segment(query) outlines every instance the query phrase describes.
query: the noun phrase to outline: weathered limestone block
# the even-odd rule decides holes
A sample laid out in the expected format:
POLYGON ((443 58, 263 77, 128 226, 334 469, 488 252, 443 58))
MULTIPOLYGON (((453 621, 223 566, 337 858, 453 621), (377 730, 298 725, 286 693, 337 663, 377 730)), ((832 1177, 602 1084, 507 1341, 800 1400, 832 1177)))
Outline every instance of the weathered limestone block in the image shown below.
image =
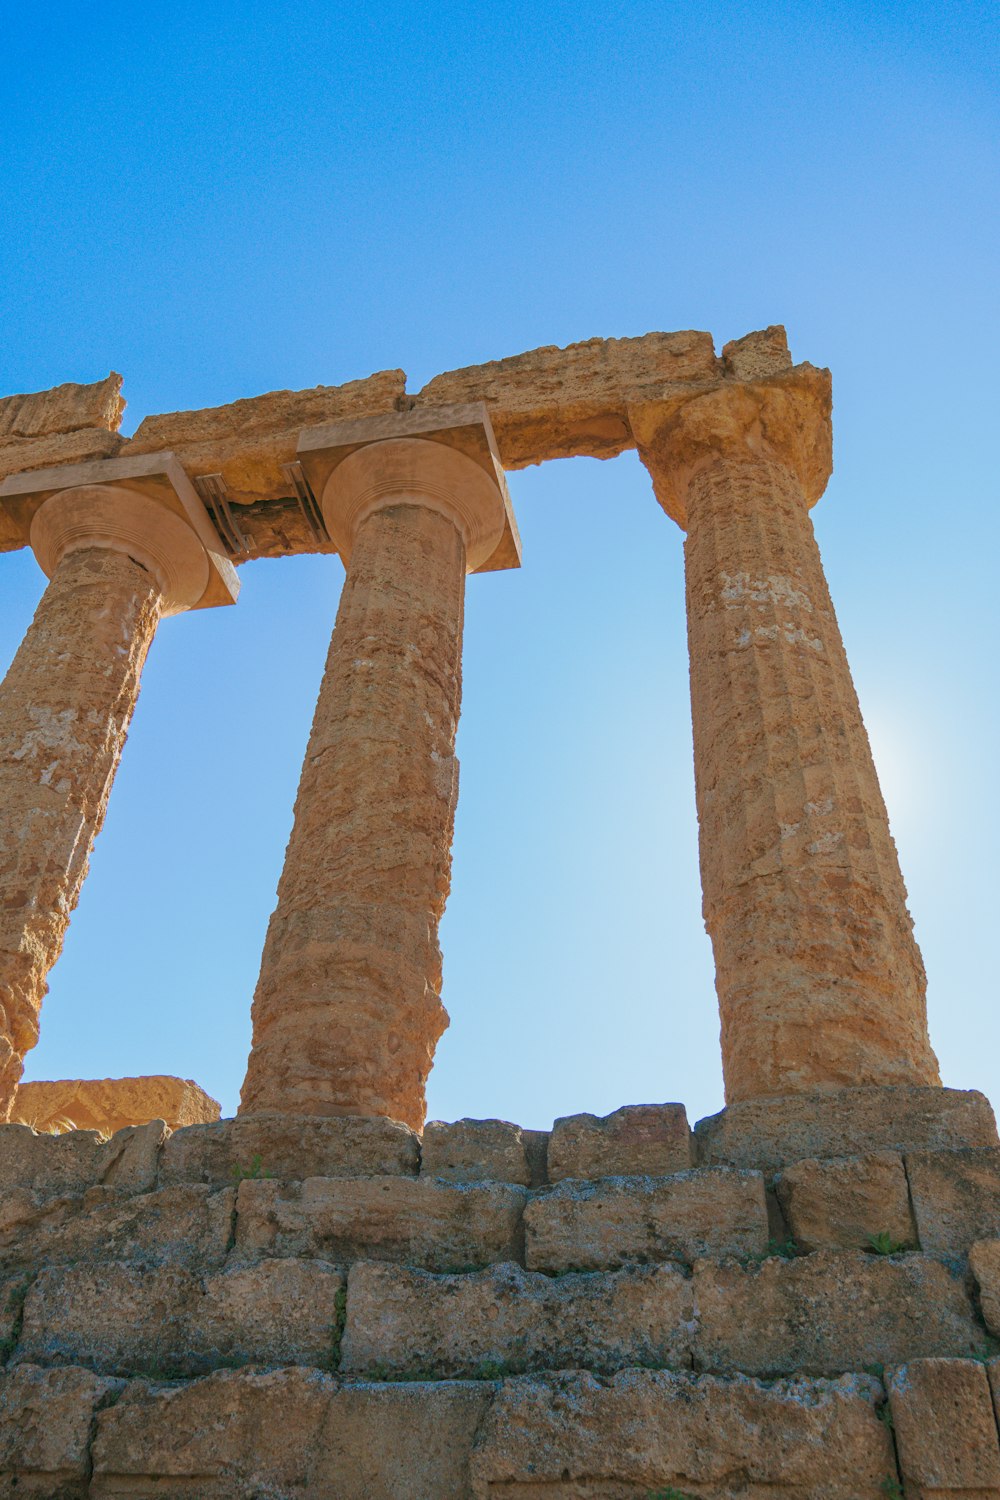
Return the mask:
POLYGON ((82 1194, 45 1199, 21 1187, 0 1196, 0 1269, 5 1271, 78 1261, 133 1260, 141 1264, 213 1267, 223 1264, 229 1244, 236 1196, 233 1188, 215 1192, 206 1186, 184 1185, 129 1197, 112 1188, 98 1186, 82 1194))
POLYGON ((801 1372, 827 1374, 929 1356, 969 1356, 983 1341, 965 1285, 938 1262, 919 1255, 867 1256, 859 1252, 820 1252, 796 1260, 773 1257, 754 1267, 704 1261, 694 1266, 693 1286, 698 1327, 694 1348, 695 1367, 716 1371, 738 1370, 759 1375, 801 1372))
POLYGON ((39 1130, 62 1129, 67 1120, 77 1129, 99 1131, 107 1137, 127 1127, 141 1125, 156 1119, 163 1120, 171 1129, 219 1119, 220 1105, 192 1081, 166 1075, 152 1075, 143 1077, 95 1080, 68 1080, 19 1083, 12 1112, 12 1117, 39 1130))
POLYGON ((823 1249, 868 1249, 873 1236, 886 1235, 897 1249, 917 1249, 916 1232, 910 1207, 907 1180, 902 1158, 898 1153, 880 1152, 860 1156, 801 1161, 788 1166, 776 1177, 774 1186, 787 1226, 801 1252, 823 1249))
MULTIPOLYGON (((0 480, 19 474, 65 465, 83 463, 117 457, 126 446, 126 441, 118 433, 97 427, 30 438, 13 438, 0 442, 0 480)), ((29 535, 22 516, 0 506, 0 551, 19 549, 29 544, 29 535)))
POLYGON ((399 370, 388 370, 338 386, 320 386, 302 391, 276 391, 213 408, 153 415, 142 420, 129 445, 129 453, 172 451, 192 475, 219 474, 227 487, 229 500, 240 505, 295 493, 280 465, 295 461, 298 439, 303 428, 339 419, 395 411, 405 397, 405 374, 399 370))
POLYGON ((465 1119, 452 1123, 428 1122, 424 1128, 421 1146, 421 1175, 445 1181, 499 1181, 531 1186, 533 1181, 532 1164, 529 1158, 529 1145, 520 1126, 496 1119, 465 1119))
POLYGON ((627 415, 628 402, 645 399, 677 405, 700 388, 721 382, 724 372, 710 333, 686 331, 673 333, 651 333, 632 339, 592 339, 561 348, 549 346, 508 358, 451 371, 434 377, 412 400, 415 406, 482 401, 488 406, 505 468, 513 469, 555 458, 584 454, 607 458, 635 445, 627 415))
POLYGON ((875 1412, 882 1387, 870 1377, 856 1375, 833 1380, 780 1380, 766 1386, 746 1377, 723 1379, 672 1372, 626 1371, 604 1381, 588 1373, 506 1380, 486 1417, 472 1460, 472 1491, 476 1499, 579 1500, 583 1496, 638 1499, 671 1490, 723 1500, 736 1495, 751 1500, 769 1500, 773 1495, 830 1500, 885 1500, 884 1480, 896 1476, 891 1436, 875 1412))
POLYGON ((764 1253, 769 1239, 763 1178, 758 1174, 722 1168, 691 1171, 667 1177, 609 1178, 594 1182, 566 1181, 532 1199, 525 1212, 525 1262, 529 1269, 556 1272, 612 1269, 629 1262, 691 1261, 705 1255, 752 1255, 764 1253))
POLYGON ((786 331, 782 325, 773 325, 766 329, 753 332, 724 345, 722 352, 722 362, 727 375, 742 381, 756 381, 791 370, 792 362, 788 347, 786 331))
POLYGON ((100 1414, 93 1450, 92 1500, 137 1500, 143 1496, 169 1496, 169 1500, 279 1500, 430 1500, 468 1500, 470 1451, 492 1391, 483 1382, 344 1386, 330 1376, 299 1368, 265 1374, 222 1372, 179 1388, 131 1387, 118 1405, 100 1414))
POLYGON ((167 1134, 163 1121, 151 1121, 146 1125, 120 1130, 109 1141, 93 1130, 72 1130, 58 1135, 38 1134, 25 1124, 0 1124, 0 1194, 14 1187, 29 1188, 41 1197, 82 1191, 103 1182, 126 1191, 149 1191, 155 1184, 157 1150, 167 1134))
POLYGON ((857 1156, 876 1151, 944 1150, 962 1147, 996 1147, 999 1143, 992 1107, 982 1093, 941 1088, 899 1086, 821 1091, 738 1102, 696 1124, 693 1139, 699 1164, 723 1164, 771 1172, 799 1159, 857 1156))
POLYGON ((103 1378, 83 1369, 47 1370, 24 1366, 0 1372, 0 1497, 36 1496, 40 1500, 75 1500, 88 1495, 90 1437, 97 1414, 121 1391, 122 1381, 103 1378))
POLYGON ((166 1185, 182 1182, 205 1182, 222 1187, 249 1173, 273 1178, 301 1180, 312 1177, 351 1177, 417 1174, 419 1159, 419 1138, 408 1126, 385 1117, 309 1117, 280 1113, 248 1114, 176 1131, 164 1145, 160 1163, 160 1183, 166 1185))
POLYGON ((509 1263, 465 1276, 442 1276, 374 1262, 362 1262, 351 1267, 340 1373, 415 1378, 511 1374, 527 1370, 581 1368, 612 1370, 632 1365, 689 1365, 693 1310, 690 1279, 676 1266, 634 1267, 611 1273, 572 1274, 554 1279, 509 1263))
POLYGON ((34 438, 92 428, 101 428, 111 432, 118 432, 126 404, 120 393, 123 382, 121 375, 111 372, 105 379, 90 384, 66 383, 44 391, 0 397, 0 444, 16 438, 34 438))
POLYGON ((885 1374, 899 1463, 907 1500, 933 1500, 937 1496, 955 1495, 983 1500, 1000 1496, 1000 1451, 986 1370, 980 1362, 960 1359, 934 1358, 912 1360, 885 1374))
POLYGON ((989 1239, 975 1242, 969 1250, 969 1266, 977 1282, 981 1312, 988 1331, 995 1338, 1000 1338, 1000 1239, 989 1239))
POLYGON ((526 1190, 508 1184, 444 1184, 431 1179, 388 1177, 377 1179, 309 1179, 299 1184, 257 1180, 244 1181, 239 1188, 235 1254, 243 1262, 264 1255, 318 1256, 337 1264, 373 1259, 404 1263, 434 1271, 461 1271, 521 1258, 522 1219, 526 1190))
POLYGON ((200 1375, 227 1363, 331 1365, 339 1337, 337 1298, 345 1284, 341 1273, 324 1262, 281 1259, 204 1276, 172 1264, 155 1267, 107 1262, 42 1270, 27 1294, 16 1358, 19 1363, 86 1365, 104 1374, 145 1374, 160 1378, 200 1375))
POLYGON ((552 1183, 565 1179, 595 1179, 604 1177, 641 1175, 662 1176, 687 1170, 694 1165, 686 1111, 682 1104, 624 1106, 604 1118, 587 1113, 557 1119, 554 1124, 548 1150, 548 1177, 552 1183))
POLYGON ((1000 1236, 1000 1148, 915 1152, 906 1154, 906 1167, 921 1246, 927 1253, 951 1257, 965 1257, 974 1241, 1000 1236))

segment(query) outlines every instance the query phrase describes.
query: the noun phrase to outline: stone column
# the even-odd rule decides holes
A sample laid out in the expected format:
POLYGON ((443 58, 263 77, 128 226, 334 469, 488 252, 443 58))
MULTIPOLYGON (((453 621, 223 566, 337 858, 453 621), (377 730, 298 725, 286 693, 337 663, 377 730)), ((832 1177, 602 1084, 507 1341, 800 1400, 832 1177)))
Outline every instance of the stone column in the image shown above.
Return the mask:
POLYGON ((633 415, 640 450, 662 504, 686 531, 685 556, 696 784, 705 921, 714 947, 727 1101, 857 1085, 932 1084, 940 1081, 926 1028, 925 978, 885 807, 808 512, 826 484, 829 435, 828 374, 800 365, 781 378, 715 390, 668 413, 649 405, 633 415))
POLYGON ((513 536, 507 496, 484 410, 458 408, 425 419, 418 414, 338 425, 303 435, 299 453, 347 571, 298 791, 293 827, 253 1005, 253 1039, 240 1112, 279 1110, 308 1115, 384 1115, 422 1128, 426 1079, 447 1017, 440 999, 442 961, 436 934, 449 889, 452 830, 459 781, 454 749, 460 704, 465 573, 498 564, 498 550, 513 536))
MULTIPOLYGON (((221 572, 190 522, 145 493, 114 483, 118 462, 83 466, 105 482, 57 488, 51 481, 59 471, 20 477, 0 490, 0 503, 32 504, 30 542, 49 581, 32 623, 0 688, 0 1119, 8 1120, 26 1052, 37 1043, 40 1007, 84 879, 93 842, 100 830, 138 692, 142 667, 160 617, 206 603, 221 572)), ((226 597, 235 597, 235 581, 226 575, 226 597)))

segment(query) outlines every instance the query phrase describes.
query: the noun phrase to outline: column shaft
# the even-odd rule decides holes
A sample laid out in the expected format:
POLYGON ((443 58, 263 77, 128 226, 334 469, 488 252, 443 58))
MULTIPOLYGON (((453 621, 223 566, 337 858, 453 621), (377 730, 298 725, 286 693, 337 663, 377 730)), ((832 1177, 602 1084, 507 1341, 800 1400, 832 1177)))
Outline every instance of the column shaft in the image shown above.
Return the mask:
POLYGON ((906 894, 866 733, 799 480, 783 463, 744 454, 720 457, 695 471, 687 490, 686 572, 691 685, 704 912, 715 955, 727 1100, 827 1087, 938 1082, 937 1068, 926 1030, 924 971, 906 907, 906 894))
POLYGON ((464 541, 453 521, 424 505, 403 503, 375 511, 357 530, 304 764, 276 910, 271 918, 253 1008, 253 1046, 242 1094, 242 1111, 280 1109, 302 1114, 382 1114, 423 1127, 424 1089, 436 1042, 448 1022, 440 1000, 441 958, 436 935, 450 885, 451 847, 458 778, 454 749, 461 694, 461 657, 466 557, 464 541))
POLYGON ((161 613, 161 592, 152 575, 122 552, 101 546, 69 552, 58 564, 22 644, 0 688, 0 1119, 8 1119, 25 1053, 38 1041, 38 1012, 47 989, 46 976, 60 954, 70 915, 78 900, 94 839, 100 830, 138 692, 141 670, 161 613))

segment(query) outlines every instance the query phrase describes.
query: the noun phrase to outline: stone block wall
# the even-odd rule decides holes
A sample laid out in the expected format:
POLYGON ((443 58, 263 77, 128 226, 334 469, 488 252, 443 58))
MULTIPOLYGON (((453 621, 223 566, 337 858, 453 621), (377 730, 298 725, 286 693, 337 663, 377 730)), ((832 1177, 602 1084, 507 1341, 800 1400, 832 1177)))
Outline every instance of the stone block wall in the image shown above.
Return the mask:
MULTIPOLYGON (((1000 1142, 982 1097, 941 1094, 934 1112, 919 1089, 897 1102, 896 1145, 842 1155, 843 1132, 811 1137, 812 1157, 738 1166, 719 1162, 718 1129, 690 1131, 680 1106, 654 1106, 562 1121, 543 1134, 493 1120, 430 1125, 423 1137, 386 1119, 249 1116, 170 1131, 158 1121, 103 1140, 88 1131, 48 1138, 11 1124, 0 1128, 0 1495, 383 1500, 570 1500, 579 1497, 783 1497, 1000 1496, 1000 1142), (975 1145, 942 1144, 956 1110, 975 1145)), ((754 1155, 747 1137, 730 1154, 754 1155)))

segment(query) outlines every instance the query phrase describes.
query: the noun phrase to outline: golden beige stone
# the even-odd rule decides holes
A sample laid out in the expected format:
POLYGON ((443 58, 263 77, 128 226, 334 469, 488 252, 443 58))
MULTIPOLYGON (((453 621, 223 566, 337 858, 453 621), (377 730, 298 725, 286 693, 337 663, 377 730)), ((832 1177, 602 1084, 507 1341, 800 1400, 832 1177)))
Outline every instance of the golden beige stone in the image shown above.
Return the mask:
POLYGON ((68 383, 36 393, 13 395, 0 398, 0 444, 19 438, 35 438, 93 428, 118 432, 126 405, 121 395, 122 375, 112 372, 104 380, 88 384, 68 383))
POLYGON ((913 1360, 887 1372, 886 1380, 894 1434, 906 1500, 934 1500, 949 1495, 985 1500, 1000 1496, 1000 1451, 986 1370, 979 1361, 933 1358, 913 1360))
POLYGON ((976 1241, 1000 1236, 1000 1148, 906 1153, 906 1168, 921 1247, 929 1253, 951 1258, 964 1258, 976 1241))
POLYGON ((38 1134, 29 1126, 12 1122, 0 1126, 0 1194, 17 1187, 28 1188, 40 1198, 82 1192, 92 1186, 104 1184, 126 1191, 146 1192, 156 1187, 159 1151, 169 1130, 163 1120, 153 1120, 144 1125, 119 1130, 109 1140, 96 1130, 67 1130, 54 1134, 38 1134))
POLYGON ((701 1256, 764 1254, 769 1238, 763 1178, 757 1173, 715 1167, 663 1177, 624 1177, 587 1181, 568 1180, 531 1198, 525 1213, 525 1264, 531 1269, 560 1274, 567 1271, 612 1269, 628 1262, 692 1261, 701 1256))
POLYGON ((472 1493, 476 1500, 584 1500, 640 1500, 697 1495, 709 1500, 766 1500, 781 1494, 800 1500, 886 1500, 885 1481, 896 1474, 891 1434, 875 1413, 882 1387, 870 1377, 855 1375, 834 1380, 780 1380, 766 1385, 748 1378, 695 1377, 681 1372, 626 1371, 604 1380, 588 1374, 523 1377, 505 1382, 488 1412, 472 1459, 472 1493))
POLYGON ((192 1081, 166 1075, 151 1075, 143 1077, 95 1080, 69 1080, 20 1083, 12 1110, 13 1119, 39 1130, 65 1129, 65 1121, 82 1130, 97 1130, 107 1137, 126 1127, 160 1119, 172 1130, 198 1123, 219 1120, 220 1105, 192 1081))
POLYGON ((685 550, 692 703, 704 914, 715 956, 727 1101, 864 1085, 933 1084, 940 1081, 926 1026, 925 978, 874 765, 808 514, 825 485, 830 466, 829 373, 804 367, 694 397, 677 412, 661 417, 652 405, 633 410, 633 426, 660 503, 687 531, 685 550))
POLYGON ((0 1372, 0 1493, 7 1500, 29 1495, 39 1500, 80 1500, 89 1495, 90 1453, 91 1439, 98 1412, 118 1397, 123 1382, 100 1377, 84 1369, 47 1370, 26 1366, 0 1372))
POLYGON ((535 1179, 531 1157, 530 1133, 509 1122, 493 1119, 464 1119, 455 1123, 429 1122, 425 1125, 421 1141, 421 1176, 456 1182, 491 1181, 506 1182, 531 1186, 535 1179))
POLYGON ((869 1249, 873 1236, 884 1235, 899 1250, 918 1247, 903 1159, 896 1153, 882 1152, 853 1157, 801 1161, 787 1166, 773 1183, 787 1227, 800 1252, 824 1249, 869 1249))
POLYGON ((347 1116, 326 1118, 276 1113, 240 1116, 175 1131, 164 1144, 159 1165, 159 1183, 201 1182, 227 1187, 237 1176, 255 1173, 276 1179, 301 1180, 312 1177, 362 1177, 388 1175, 416 1176, 419 1164, 419 1137, 404 1124, 382 1117, 347 1116))
POLYGON ((362 1262, 351 1266, 340 1371, 345 1374, 406 1378, 507 1375, 529 1370, 579 1368, 612 1370, 632 1365, 689 1365, 693 1320, 691 1280, 676 1266, 632 1267, 610 1273, 572 1274, 554 1278, 505 1263, 474 1274, 441 1276, 377 1262, 362 1262))
POLYGON ((379 1179, 313 1178, 297 1184, 253 1179, 240 1183, 234 1256, 245 1262, 268 1256, 317 1256, 337 1264, 376 1259, 437 1271, 466 1271, 520 1258, 523 1213, 527 1195, 524 1189, 502 1183, 448 1184, 432 1180, 388 1176, 379 1179))
POLYGON ((756 1265, 700 1260, 693 1268, 693 1289, 697 1320, 694 1348, 695 1367, 719 1372, 735 1370, 764 1376, 805 1372, 823 1374, 862 1369, 918 1356, 971 1356, 983 1340, 964 1281, 934 1259, 920 1255, 879 1256, 853 1252, 822 1251, 794 1260, 774 1256, 756 1265))
POLYGON ((583 1114, 560 1118, 554 1122, 547 1156, 549 1181, 553 1183, 565 1179, 593 1179, 610 1176, 633 1175, 663 1176, 686 1170, 694 1165, 689 1127, 684 1106, 679 1104, 625 1106, 605 1117, 583 1114))

